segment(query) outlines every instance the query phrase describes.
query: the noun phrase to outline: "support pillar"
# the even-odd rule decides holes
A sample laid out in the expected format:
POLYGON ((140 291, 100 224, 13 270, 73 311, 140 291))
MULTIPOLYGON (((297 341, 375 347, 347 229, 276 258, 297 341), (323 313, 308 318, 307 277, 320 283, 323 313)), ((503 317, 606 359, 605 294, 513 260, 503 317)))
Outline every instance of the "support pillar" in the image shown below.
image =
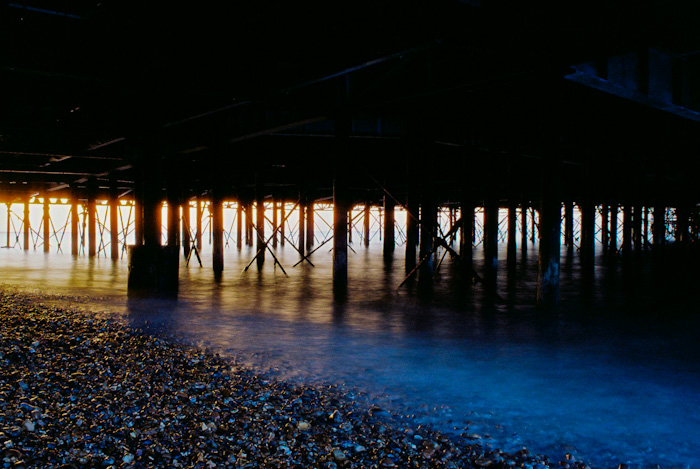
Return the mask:
POLYGON ((610 204, 610 235, 609 252, 611 256, 615 257, 617 253, 618 227, 618 206, 617 202, 610 204))
POLYGON ((592 265, 594 259, 595 247, 595 205, 589 200, 585 200, 579 205, 581 213, 581 256, 582 262, 588 266, 592 265))
MULTIPOLYGON (((201 253, 202 247, 202 220, 203 210, 202 203, 203 205, 202 199, 199 194, 196 199, 196 221, 195 238, 197 250, 201 253)), ((238 229, 239 237, 238 244, 240 247, 240 224, 238 229)))
POLYGON ((283 199, 280 204, 280 222, 281 224, 279 232, 280 236, 280 242, 281 246, 285 246, 285 238, 286 236, 285 231, 286 227, 285 216, 285 203, 284 199, 283 199))
POLYGON ((23 225, 23 233, 24 241, 23 245, 25 250, 29 250, 30 236, 30 230, 31 232, 30 220, 29 197, 27 196, 24 200, 23 225))
POLYGON ((648 206, 644 206, 643 212, 644 210, 643 231, 643 243, 645 247, 648 245, 649 235, 649 208, 648 206))
POLYGON ((191 221, 190 206, 189 199, 185 198, 181 205, 182 213, 182 241, 183 253, 185 260, 189 255, 192 243, 191 238, 191 231, 190 233, 191 221))
POLYGON ((521 230, 521 249, 523 252, 527 252, 528 232, 527 226, 528 222, 528 210, 527 203, 523 202, 521 206, 521 219, 522 223, 521 230))
POLYGON ((395 202, 390 196, 386 195, 384 197, 384 211, 385 215, 384 230, 384 238, 383 251, 385 256, 389 256, 392 255, 395 249, 395 215, 394 211, 395 207, 395 202))
POLYGON ((237 248, 240 251, 242 247, 243 237, 243 204, 239 197, 237 201, 236 218, 236 230, 237 236, 236 240, 237 248))
POLYGON ((516 243, 516 210, 517 206, 515 201, 512 197, 509 201, 508 214, 508 220, 507 263, 510 269, 516 265, 516 252, 517 248, 516 243))
POLYGON ((437 211, 434 199, 432 188, 423 185, 421 195, 420 218, 420 242, 419 257, 423 263, 421 266, 419 274, 421 279, 428 279, 432 278, 434 265, 433 264, 433 256, 429 254, 433 251, 434 243, 433 236, 434 238, 437 221, 437 211))
POLYGON ((419 218, 419 202, 418 195, 414 189, 409 189, 407 196, 406 204, 408 211, 406 225, 406 242, 405 265, 406 271, 409 272, 416 266, 416 250, 419 240, 419 226, 418 222, 419 218))
POLYGON ((634 251, 640 252, 642 248, 642 221, 643 223, 642 207, 639 203, 634 206, 633 223, 633 235, 634 251))
POLYGON ((273 199, 272 203, 272 207, 273 211, 272 216, 272 229, 273 233, 272 238, 272 242, 273 248, 276 248, 278 244, 278 201, 273 199))
POLYGON ((212 232, 212 264, 215 275, 220 275, 224 269, 224 237, 223 214, 223 201, 220 193, 218 189, 212 190, 211 207, 212 224, 211 228, 212 232))
POLYGON ((253 240, 254 232, 253 228, 254 224, 253 217, 253 206, 252 202, 246 202, 245 207, 246 229, 246 245, 251 246, 253 245, 253 240))
POLYGON ((370 203, 368 200, 365 204, 363 217, 364 227, 364 243, 365 247, 369 247, 370 241, 370 203))
POLYGON ((543 191, 540 212, 540 238, 538 267, 537 300, 538 306, 556 305, 559 297, 560 255, 561 223, 561 204, 556 195, 556 188, 551 186, 556 185, 550 173, 543 183, 543 191))
POLYGON ((498 243, 499 201, 495 195, 489 194, 484 201, 484 270, 485 274, 484 278, 490 287, 495 286, 497 272, 498 256, 498 243))
POLYGON ((601 215, 602 221, 602 228, 601 230, 602 246, 605 253, 609 248, 610 233, 609 228, 609 207, 606 203, 602 207, 601 215))
POLYGON ((6 241, 7 239, 6 247, 9 249, 11 246, 11 210, 11 202, 6 202, 7 215, 6 230, 6 241))
POLYGON ((110 229, 109 227, 110 235, 111 259, 114 260, 118 260, 120 255, 119 244, 119 213, 118 192, 116 184, 116 181, 112 181, 110 188, 109 215, 110 213, 110 229))
POLYGON ((313 201, 308 203, 306 211, 307 211, 306 236, 306 247, 309 252, 314 244, 315 228, 315 224, 314 215, 315 217, 314 209, 314 205, 313 201))
POLYGON ((256 251, 257 252, 256 261, 258 269, 262 269, 265 259, 265 253, 266 249, 265 244, 265 218, 264 195, 264 191, 263 186, 259 179, 258 180, 256 186, 256 251))
POLYGON ((299 212, 298 216, 299 220, 298 225, 298 249, 302 257, 305 253, 305 231, 306 233, 305 224, 306 217, 305 214, 306 210, 305 203, 299 203, 299 212))
POLYGON ((566 247, 569 252, 573 251, 574 245, 574 217, 573 215, 574 207, 573 203, 570 199, 564 202, 564 239, 566 247))
POLYGON ((690 215, 686 205, 682 203, 676 207, 676 227, 675 234, 676 242, 682 244, 686 244, 689 240, 689 219, 690 215))
POLYGON ((632 208, 630 204, 626 204, 623 209, 623 232, 622 251, 624 255, 629 254, 632 244, 632 208))
POLYGON ((665 244, 665 206, 662 204, 656 204, 654 207, 653 230, 653 242, 654 246, 661 246, 665 244))
POLYGON ((463 189, 462 194, 461 214, 462 224, 460 228, 460 255, 464 263, 471 266, 473 257, 473 238, 474 216, 474 205, 473 198, 467 189, 463 189))
POLYGON ((78 200, 77 195, 77 190, 73 187, 70 211, 71 235, 71 254, 76 257, 79 253, 79 242, 80 238, 79 225, 78 200))
POLYGON ((87 227, 88 233, 88 253, 90 257, 96 256, 97 250, 97 235, 96 212, 96 181, 92 178, 88 183, 88 192, 87 196, 88 198, 87 205, 88 223, 87 227))
POLYGON ((50 226, 51 222, 50 217, 50 206, 49 202, 48 194, 44 193, 43 202, 43 250, 46 254, 50 251, 50 226))
POLYGON ((167 203, 167 245, 179 251, 179 227, 180 223, 178 202, 174 196, 170 194, 167 203))

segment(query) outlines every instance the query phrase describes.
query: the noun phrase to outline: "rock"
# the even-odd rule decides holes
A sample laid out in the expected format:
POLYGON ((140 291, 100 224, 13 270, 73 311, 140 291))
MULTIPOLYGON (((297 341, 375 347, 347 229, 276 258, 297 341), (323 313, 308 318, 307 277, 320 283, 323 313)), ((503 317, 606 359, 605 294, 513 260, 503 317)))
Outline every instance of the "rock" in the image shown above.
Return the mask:
POLYGON ((493 461, 489 459, 484 458, 480 458, 475 461, 475 464, 481 467, 488 467, 492 465, 493 463, 493 461))
POLYGON ((333 458, 337 461, 342 462, 340 461, 345 461, 347 458, 346 454, 341 450, 337 448, 334 448, 332 452, 333 458))
POLYGON ((123 455, 122 461, 126 464, 130 464, 134 459, 134 455, 130 453, 127 453, 124 457, 123 455))
POLYGON ((303 421, 301 421, 297 423, 297 429, 301 431, 307 431, 311 428, 311 424, 309 422, 303 421))
POLYGON ((30 420, 25 420, 23 424, 25 429, 29 432, 34 432, 35 428, 35 423, 30 420))

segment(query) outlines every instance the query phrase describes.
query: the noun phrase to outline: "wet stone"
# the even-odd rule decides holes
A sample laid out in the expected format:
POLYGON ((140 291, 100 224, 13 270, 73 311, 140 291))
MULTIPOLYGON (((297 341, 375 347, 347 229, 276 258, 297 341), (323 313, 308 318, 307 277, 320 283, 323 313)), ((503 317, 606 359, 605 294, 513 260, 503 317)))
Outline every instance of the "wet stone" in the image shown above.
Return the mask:
MULTIPOLYGON (((159 338, 85 312, 42 306, 31 297, 0 289, 0 456, 5 467, 47 468, 109 467, 242 468, 296 468, 319 467, 337 468, 404 467, 410 468, 515 467, 543 469, 549 465, 524 451, 514 454, 496 453, 479 445, 480 438, 455 439, 425 427, 412 428, 397 416, 335 386, 318 387, 289 383, 262 376, 208 352, 159 338)), ((587 466, 572 457, 567 459, 570 469, 583 469, 587 466)))

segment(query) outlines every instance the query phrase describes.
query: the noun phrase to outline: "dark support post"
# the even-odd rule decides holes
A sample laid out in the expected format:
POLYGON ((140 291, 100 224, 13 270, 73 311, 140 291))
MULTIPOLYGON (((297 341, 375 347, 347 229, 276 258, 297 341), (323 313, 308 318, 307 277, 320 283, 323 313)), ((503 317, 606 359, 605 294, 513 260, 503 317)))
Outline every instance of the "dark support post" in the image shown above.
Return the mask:
POLYGON ((474 205, 473 198, 466 188, 463 188, 462 194, 461 217, 462 220, 460 242, 460 255, 462 259, 466 264, 471 265, 472 262, 473 236, 472 237, 474 222, 474 205))
POLYGON ((535 220, 536 214, 536 209, 533 207, 531 207, 531 220, 530 239, 531 243, 535 243, 536 235, 536 224, 535 220))
POLYGON ((393 254, 395 247, 395 216, 394 212, 395 204, 394 200, 390 196, 386 195, 384 197, 384 211, 385 215, 384 230, 384 240, 383 250, 385 256, 389 256, 393 254))
POLYGON ((633 234, 634 250, 638 252, 641 251, 642 245, 642 208, 640 204, 636 204, 634 207, 633 224, 633 234))
POLYGON ((405 265, 406 271, 409 272, 416 266, 416 250, 419 240, 419 227, 418 222, 419 216, 419 200, 415 189, 410 188, 406 198, 406 204, 409 214, 407 214, 406 229, 406 234, 407 238, 406 242, 405 265))
POLYGON ((653 230, 653 242, 654 246, 662 246, 665 242, 665 206, 661 204, 656 204, 654 207, 653 230))
POLYGON ((370 241, 370 203, 368 200, 365 204, 364 209, 363 221, 364 223, 364 243, 365 247, 369 247, 370 241))
POLYGON ((212 252, 213 270, 216 275, 220 275, 224 269, 224 237, 223 214, 223 202, 220 191, 217 188, 212 191, 211 204, 211 208, 212 224, 211 228, 212 232, 212 244, 213 254, 212 252))
POLYGON ((581 218, 581 256, 582 262, 588 266, 591 266, 594 259, 595 241, 595 206, 588 198, 580 204, 581 218))
MULTIPOLYGON (((558 196, 558 162, 549 162, 544 171, 542 183, 542 195, 540 213, 540 236, 538 270, 538 279, 537 302, 539 306, 556 305, 559 298, 560 248, 561 226, 561 202, 558 196)), ((586 210, 591 211, 587 206, 586 210)))
POLYGON ((305 213, 305 203, 299 203, 299 210, 298 219, 299 217, 298 226, 298 249, 302 257, 305 253, 305 218, 306 220, 305 213))
POLYGON ((273 199, 272 206, 273 211, 272 216, 272 229, 273 233, 272 242, 273 248, 276 248, 278 244, 278 201, 273 199))
POLYGON ((602 227, 601 231, 602 245, 604 252, 608 252, 610 235, 609 230, 609 208, 607 204, 603 204, 602 207, 602 211, 601 215, 602 219, 602 227))
POLYGON ((307 206, 307 212, 306 235, 306 246, 308 251, 310 251, 314 244, 315 229, 314 212, 314 204, 312 200, 307 206))
POLYGON ((11 210, 11 203, 9 200, 7 203, 6 201, 7 214, 6 235, 6 247, 9 249, 11 246, 11 210))
POLYGON ((88 222, 87 231, 88 229, 88 252, 90 257, 94 257, 97 252, 97 237, 96 214, 96 202, 95 198, 96 194, 96 182, 93 178, 88 181, 88 192, 87 196, 88 198, 87 204, 88 222))
MULTIPOLYGON (((499 202, 497 197, 492 193, 484 199, 484 258, 485 280, 491 287, 495 285, 496 279, 498 259, 498 235, 499 213, 499 202)), ((492 188, 489 192, 493 192, 492 188)))
POLYGON ((420 228, 420 244, 419 257, 423 263, 421 266, 419 274, 421 279, 427 279, 432 278, 433 270, 433 256, 431 255, 434 245, 433 237, 436 229, 437 213, 432 188, 425 185, 421 187, 420 228))
POLYGON ((347 217, 348 215, 348 240, 349 244, 353 244, 353 228, 352 213, 352 209, 349 205, 347 217))
POLYGON ((617 252, 618 214, 618 206, 617 202, 610 204, 610 241, 609 246, 611 256, 615 257, 617 252))
POLYGON ((516 253, 517 249, 516 242, 516 216, 517 204, 512 196, 509 201, 508 214, 508 224, 507 259, 508 268, 513 268, 516 263, 516 253))
POLYGON ((564 203, 564 241, 568 251, 572 253, 574 246, 574 218, 573 214, 574 206, 572 200, 566 200, 564 203))
POLYGON ((281 246, 285 246, 285 224, 286 226, 285 219, 285 200, 283 199, 280 204, 280 216, 281 224, 279 232, 280 236, 280 240, 281 246))
POLYGON ((521 231, 521 250, 525 252, 527 251, 528 233, 527 225, 528 223, 528 210, 527 203, 523 202, 521 206, 521 218, 522 222, 521 231))
POLYGON ((79 241, 80 237, 79 226, 79 221, 78 202, 77 191, 74 187, 72 191, 71 208, 70 214, 71 230, 71 254, 76 257, 79 253, 79 241))
POLYGON ((50 250, 50 222, 51 224, 50 215, 50 211, 49 198, 47 193, 45 191, 43 199, 43 251, 48 253, 50 250))
MULTIPOLYGON (((339 299, 343 298, 346 292, 348 276, 348 211, 350 206, 346 175, 350 156, 349 147, 350 117, 342 112, 335 120, 335 143, 333 192, 334 214, 333 229, 334 233, 333 242, 333 279, 334 291, 339 299)), ((347 97, 349 82, 347 77, 345 84, 345 92, 347 97)))
POLYGON ((178 248, 179 228, 179 209, 178 204, 175 198, 169 195, 167 203, 167 246, 178 248))
POLYGON ((264 263, 266 247, 265 244, 265 223, 264 192, 264 188, 258 176, 256 187, 256 235, 257 244, 256 242, 257 258, 256 256, 258 270, 262 268, 264 263))
POLYGON ((185 258, 188 258, 190 251, 192 242, 191 241, 191 233, 190 231, 191 223, 190 206, 189 199, 185 198, 181 203, 182 213, 182 240, 183 254, 185 258))
POLYGON ((643 243, 645 247, 648 245, 649 235, 649 207, 645 205, 644 208, 643 232, 643 236, 644 240, 643 243))
POLYGON ((623 254, 629 254, 632 244, 632 208, 630 204, 626 204, 623 209, 623 233, 622 250, 623 254))
POLYGON ((253 206, 252 201, 248 201, 245 206, 246 224, 246 245, 251 246, 253 245, 253 228, 254 224, 253 217, 253 206))
POLYGON ((689 240, 689 212, 686 205, 682 202, 676 207, 676 228, 675 237, 677 243, 686 244, 689 240))
POLYGON ((110 236, 111 258, 113 260, 118 260, 120 252, 119 245, 119 207, 117 183, 113 179, 110 186, 110 203, 109 207, 110 219, 110 236))
POLYGON ((30 229, 31 231, 30 220, 29 197, 30 196, 26 196, 24 200, 23 225, 24 251, 25 250, 29 250, 30 236, 30 229))
MULTIPOLYGON (((202 248, 202 216, 203 214, 202 199, 199 194, 196 199, 196 231, 195 229, 196 246, 198 251, 201 252, 202 248)), ((240 224, 238 232, 239 234, 238 244, 240 247, 240 224)), ((240 221, 240 215, 239 218, 240 221)))
POLYGON ((243 237, 243 203, 239 197, 237 201, 236 218, 236 230, 237 236, 236 240, 237 248, 240 251, 242 247, 243 237))

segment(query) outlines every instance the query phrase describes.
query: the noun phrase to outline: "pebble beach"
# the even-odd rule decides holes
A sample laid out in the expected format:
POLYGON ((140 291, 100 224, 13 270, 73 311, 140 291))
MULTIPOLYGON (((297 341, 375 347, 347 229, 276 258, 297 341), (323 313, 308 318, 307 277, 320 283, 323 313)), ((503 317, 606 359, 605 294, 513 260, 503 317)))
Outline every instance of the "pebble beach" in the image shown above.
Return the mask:
POLYGON ((467 433, 457 436, 442 434, 429 428, 411 424, 410 419, 384 411, 367 398, 334 386, 307 386, 265 377, 212 353, 172 342, 86 312, 45 305, 26 294, 0 290, 0 454, 3 467, 22 468, 120 467, 245 468, 467 468, 471 467, 541 469, 552 467, 581 469, 589 467, 569 454, 564 461, 552 461, 547 456, 530 454, 526 449, 510 454, 479 444, 479 435, 467 433))

